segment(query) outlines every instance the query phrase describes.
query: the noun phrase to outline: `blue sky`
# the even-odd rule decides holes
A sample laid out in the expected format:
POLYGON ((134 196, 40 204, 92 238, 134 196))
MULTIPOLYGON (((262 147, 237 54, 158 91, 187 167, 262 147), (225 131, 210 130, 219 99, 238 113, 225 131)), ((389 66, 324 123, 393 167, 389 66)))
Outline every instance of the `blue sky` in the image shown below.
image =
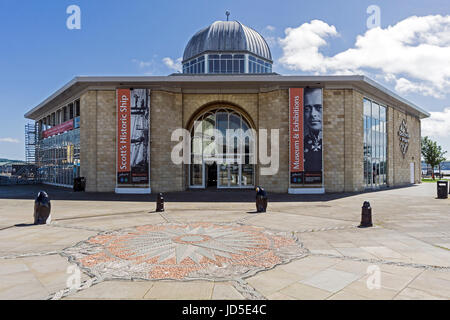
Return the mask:
MULTIPOLYGON (((175 72, 163 62, 164 57, 175 61, 181 57, 186 43, 194 33, 216 20, 225 20, 225 10, 231 10, 231 19, 238 20, 262 33, 270 43, 275 64, 274 71, 283 74, 335 74, 346 71, 364 73, 429 111, 435 112, 433 119, 428 125, 431 135, 450 152, 449 112, 443 112, 446 107, 450 108, 450 95, 446 94, 448 86, 440 86, 435 80, 432 92, 416 88, 427 88, 433 81, 416 75, 422 70, 436 69, 428 55, 418 57, 421 66, 411 70, 392 66, 387 69, 383 60, 367 65, 362 62, 345 64, 349 49, 354 48, 357 36, 367 36, 367 6, 375 4, 381 8, 381 31, 404 21, 404 25, 417 26, 421 20, 416 23, 408 18, 415 15, 420 17, 441 15, 446 18, 450 13, 450 2, 446 0, 419 1, 415 0, 377 1, 352 0, 278 1, 237 1, 193 0, 189 1, 115 0, 54 1, 16 0, 0 0, 0 106, 3 116, 0 120, 0 158, 24 159, 24 114, 77 75, 165 75, 175 72), (294 56, 289 56, 289 48, 304 50, 296 47, 296 41, 312 35, 320 41, 310 43, 317 45, 319 56, 327 67, 323 69, 321 60, 316 65, 302 62, 310 60, 308 53, 300 61, 294 56), (81 8, 81 30, 67 30, 66 25, 66 8, 73 3, 81 8), (321 21, 320 30, 311 30, 313 20, 321 21), (342 69, 334 67, 336 61, 343 63, 342 69), (284 32, 288 27, 294 31, 289 36, 284 32)), ((443 39, 433 43, 427 54, 441 53, 450 48, 450 40, 447 36, 450 25, 445 19, 431 18, 432 30, 417 30, 426 36, 437 30, 443 32, 443 39)), ((436 76, 446 80, 450 80, 449 58, 442 70, 435 70, 436 76)), ((394 30, 389 35, 396 39, 399 32, 394 30)), ((401 47, 398 53, 408 52, 408 48, 401 47)), ((368 48, 361 48, 358 52, 367 53, 368 48)), ((391 53, 385 50, 386 60, 391 53)))

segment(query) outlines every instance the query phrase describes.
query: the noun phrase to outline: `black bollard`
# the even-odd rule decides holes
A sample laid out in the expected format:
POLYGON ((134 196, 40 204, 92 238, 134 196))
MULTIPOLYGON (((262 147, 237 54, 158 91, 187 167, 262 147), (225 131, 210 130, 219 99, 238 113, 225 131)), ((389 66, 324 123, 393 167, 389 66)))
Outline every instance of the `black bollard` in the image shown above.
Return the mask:
POLYGON ((267 204, 268 200, 266 191, 261 187, 257 186, 259 187, 256 187, 256 208, 258 213, 265 212, 266 212, 267 208, 267 204))
POLYGON ((369 202, 367 201, 365 201, 362 208, 361 224, 360 224, 359 228, 364 228, 371 227, 373 226, 372 221, 372 209, 369 202))
POLYGON ((34 214, 34 224, 36 225, 50 223, 51 221, 51 216, 50 218, 51 210, 51 203, 48 194, 44 191, 40 191, 38 194, 37 198, 35 199, 34 214))
POLYGON ((157 212, 164 212, 164 198, 162 193, 159 193, 157 197, 156 213, 157 212))

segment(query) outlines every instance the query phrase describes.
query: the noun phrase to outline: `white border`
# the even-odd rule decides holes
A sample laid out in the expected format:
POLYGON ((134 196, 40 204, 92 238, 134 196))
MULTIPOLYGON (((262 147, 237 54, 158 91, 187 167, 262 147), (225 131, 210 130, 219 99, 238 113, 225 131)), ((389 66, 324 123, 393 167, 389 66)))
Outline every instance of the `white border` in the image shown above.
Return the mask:
MULTIPOLYGON (((151 89, 145 88, 140 88, 147 90, 148 97, 149 119, 149 126, 148 159, 149 188, 132 188, 130 184, 124 186, 128 187, 120 187, 118 183, 118 176, 117 167, 118 155, 117 148, 118 143, 116 141, 115 148, 115 158, 116 156, 115 169, 116 172, 115 177, 116 181, 115 194, 151 194, 151 89)), ((118 89, 126 89, 130 90, 130 110, 131 108, 131 88, 122 88, 116 87, 115 91, 116 93, 116 112, 120 111, 119 110, 118 95, 118 89)), ((118 139, 118 119, 117 115, 115 121, 116 135, 116 139, 118 139)), ((131 117, 130 122, 131 124, 131 117)), ((131 136, 131 129, 130 134, 131 136)))
POLYGON ((289 188, 288 191, 289 194, 325 194, 325 188, 289 188))
MULTIPOLYGON (((322 142, 322 179, 321 188, 304 188, 305 184, 302 186, 292 187, 294 186, 291 182, 291 112, 290 108, 291 108, 291 89, 298 89, 299 87, 294 88, 290 87, 289 89, 289 141, 288 145, 289 151, 289 158, 288 162, 289 174, 289 183, 288 194, 325 194, 325 184, 324 153, 324 146, 323 140, 322 142)), ((323 119, 324 111, 323 107, 324 103, 324 99, 323 95, 324 91, 324 87, 309 87, 312 88, 321 89, 322 99, 322 135, 324 130, 323 127, 323 119)), ((303 89, 303 95, 306 87, 300 87, 300 89, 303 89)), ((323 135, 321 139, 324 140, 323 135)))
POLYGON ((150 187, 148 188, 115 188, 115 193, 118 194, 151 194, 151 189, 150 187))

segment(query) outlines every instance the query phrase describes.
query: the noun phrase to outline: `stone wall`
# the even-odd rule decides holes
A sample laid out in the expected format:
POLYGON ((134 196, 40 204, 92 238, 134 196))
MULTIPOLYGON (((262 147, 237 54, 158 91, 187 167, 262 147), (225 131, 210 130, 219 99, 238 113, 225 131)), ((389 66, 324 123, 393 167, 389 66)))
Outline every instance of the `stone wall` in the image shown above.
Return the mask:
POLYGON ((411 163, 414 163, 414 179, 415 183, 420 183, 421 179, 421 161, 420 163, 421 153, 420 137, 421 135, 420 120, 408 114, 393 109, 390 113, 392 116, 392 120, 389 124, 392 135, 391 134, 392 139, 389 143, 392 149, 392 185, 395 186, 401 186, 410 184, 410 167, 411 163), (408 151, 407 151, 406 155, 403 155, 400 148, 398 132, 403 119, 406 120, 409 135, 410 135, 408 151))
POLYGON ((323 90, 323 146, 324 168, 324 184, 326 192, 343 192, 345 189, 345 167, 344 154, 346 150, 345 147, 345 125, 344 121, 345 113, 345 90, 323 90))
POLYGON ((288 90, 279 90, 260 94, 259 95, 259 102, 258 117, 259 129, 267 129, 268 142, 267 145, 268 152, 270 155, 271 145, 271 130, 275 129, 279 129, 279 168, 277 173, 273 175, 260 175, 261 164, 259 168, 259 184, 263 186, 270 192, 287 193, 289 186, 289 94, 288 90))
POLYGON ((115 178, 116 146, 116 96, 115 91, 90 91, 82 95, 80 101, 80 148, 81 176, 86 177, 86 191, 91 192, 114 192, 116 180, 115 178))
POLYGON ((221 105, 226 106, 237 106, 244 110, 250 117, 256 126, 258 126, 257 120, 258 118, 258 94, 183 94, 183 127, 186 129, 192 119, 200 111, 204 111, 206 106, 216 107, 221 105))
POLYGON ((175 191, 180 191, 185 190, 183 180, 184 172, 183 165, 176 165, 171 160, 171 154, 172 148, 178 143, 171 141, 172 132, 177 128, 182 128, 182 94, 171 93, 160 91, 151 91, 151 109, 150 118, 151 124, 151 142, 150 165, 151 169, 150 173, 152 193, 175 191))
POLYGON ((81 96, 80 101, 80 150, 81 176, 86 177, 86 191, 91 192, 97 192, 97 179, 96 175, 97 167, 97 91, 89 91, 81 96))

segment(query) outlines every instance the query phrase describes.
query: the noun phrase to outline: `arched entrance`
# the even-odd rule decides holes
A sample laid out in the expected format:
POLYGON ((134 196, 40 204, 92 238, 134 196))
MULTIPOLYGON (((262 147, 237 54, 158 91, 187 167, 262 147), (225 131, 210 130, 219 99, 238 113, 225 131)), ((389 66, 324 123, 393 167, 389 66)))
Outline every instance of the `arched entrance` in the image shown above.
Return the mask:
POLYGON ((193 122, 190 129, 191 137, 191 162, 189 172, 189 188, 216 188, 220 189, 231 188, 253 188, 255 185, 255 141, 256 133, 245 116, 241 113, 233 109, 220 107, 222 108, 213 108, 197 117, 193 122))

